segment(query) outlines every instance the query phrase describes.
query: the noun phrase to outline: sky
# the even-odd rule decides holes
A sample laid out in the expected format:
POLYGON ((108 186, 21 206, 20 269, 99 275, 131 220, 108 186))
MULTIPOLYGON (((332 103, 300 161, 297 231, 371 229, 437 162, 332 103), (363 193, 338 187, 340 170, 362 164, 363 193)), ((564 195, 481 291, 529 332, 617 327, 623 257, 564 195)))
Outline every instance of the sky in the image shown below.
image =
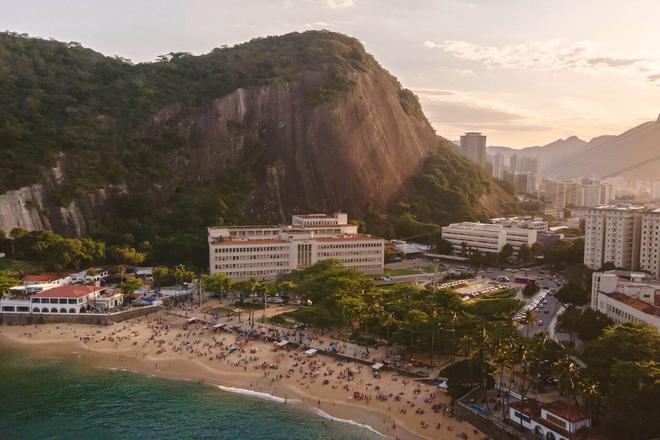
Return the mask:
POLYGON ((0 0, 0 29, 64 41, 74 41, 108 55, 117 55, 138 62, 154 60, 158 55, 179 51, 200 54, 224 44, 230 45, 263 36, 315 29, 338 31, 359 38, 381 64, 418 95, 428 118, 439 135, 455 140, 465 131, 480 131, 488 135, 488 144, 518 148, 544 144, 574 135, 586 140, 596 136, 620 133, 643 122, 656 119, 660 111, 660 1, 656 0, 373 0, 164 0, 152 1, 130 0, 0 0))

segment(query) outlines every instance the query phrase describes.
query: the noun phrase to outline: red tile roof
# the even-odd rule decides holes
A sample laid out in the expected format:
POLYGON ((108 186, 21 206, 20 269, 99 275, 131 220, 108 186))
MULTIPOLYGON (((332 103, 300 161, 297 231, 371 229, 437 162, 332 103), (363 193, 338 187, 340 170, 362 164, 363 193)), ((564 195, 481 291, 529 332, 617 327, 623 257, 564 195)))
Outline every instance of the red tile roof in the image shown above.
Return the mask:
POLYGON ((33 274, 25 275, 21 281, 30 281, 37 282, 44 281, 46 282, 65 278, 70 275, 66 273, 55 273, 45 272, 47 273, 33 274))
POLYGON ((546 404, 542 404, 542 408, 551 413, 571 422, 576 422, 581 421, 588 418, 588 417, 581 409, 574 405, 567 403, 563 401, 556 401, 546 404))
POLYGON ((105 290, 105 287, 101 287, 92 285, 67 285, 51 289, 46 290, 31 296, 31 298, 77 298, 85 296, 95 292, 105 290))
POLYGON ((609 297, 614 299, 619 302, 623 303, 644 313, 651 315, 660 316, 660 308, 653 305, 645 302, 633 297, 617 292, 615 292, 608 295, 609 297))

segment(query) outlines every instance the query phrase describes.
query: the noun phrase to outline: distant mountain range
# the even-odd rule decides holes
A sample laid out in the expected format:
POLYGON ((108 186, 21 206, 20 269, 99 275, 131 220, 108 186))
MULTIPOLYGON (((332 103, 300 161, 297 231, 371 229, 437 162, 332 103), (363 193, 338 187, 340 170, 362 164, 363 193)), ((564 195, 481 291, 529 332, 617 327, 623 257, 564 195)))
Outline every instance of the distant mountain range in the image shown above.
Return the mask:
POLYGON ((537 146, 520 149, 496 146, 488 147, 488 153, 492 155, 499 153, 503 154, 507 159, 514 153, 540 159, 544 176, 556 178, 591 177, 607 177, 613 174, 621 174, 640 179, 652 179, 660 176, 660 118, 656 121, 646 122, 619 135, 606 135, 593 138, 588 142, 574 136, 558 140, 543 146, 537 146))

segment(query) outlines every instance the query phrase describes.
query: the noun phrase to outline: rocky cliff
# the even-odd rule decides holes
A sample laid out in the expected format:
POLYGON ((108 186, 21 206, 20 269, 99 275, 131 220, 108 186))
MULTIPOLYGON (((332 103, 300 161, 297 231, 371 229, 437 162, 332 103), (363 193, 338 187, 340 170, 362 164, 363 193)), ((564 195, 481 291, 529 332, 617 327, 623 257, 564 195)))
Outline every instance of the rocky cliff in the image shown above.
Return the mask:
MULTIPOLYGON (((355 40, 329 33, 316 33, 303 52, 329 41, 358 46, 342 48, 360 63, 342 66, 341 62, 299 65, 294 75, 283 78, 276 76, 249 87, 239 87, 221 96, 204 96, 192 104, 187 96, 168 96, 167 103, 151 106, 140 123, 118 121, 121 115, 96 114, 96 119, 114 130, 121 124, 124 138, 147 139, 148 143, 170 141, 175 144, 166 148, 156 145, 141 166, 149 168, 155 159, 165 171, 161 176, 131 172, 125 174, 120 182, 127 190, 149 193, 164 201, 175 191, 192 184, 212 182, 237 166, 246 165, 254 175, 255 184, 245 208, 257 220, 284 221, 292 212, 345 210, 356 216, 364 214, 367 208, 384 209, 392 198, 404 190, 404 183, 420 169, 423 159, 436 145, 434 132, 421 112, 402 101, 406 96, 397 81, 368 55, 355 40)), ((107 181, 82 191, 73 176, 85 178, 79 155, 89 152, 90 144, 75 151, 53 145, 61 165, 58 170, 48 168, 48 163, 41 163, 41 178, 30 184, 0 195, 0 228, 7 230, 17 227, 32 229, 51 228, 69 234, 85 234, 88 222, 98 215, 109 194, 107 181), (60 197, 66 191, 70 197, 60 197)), ((271 41, 271 45, 304 44, 310 35, 296 34, 271 41)), ((201 57, 184 57, 188 63, 202 63, 201 57)), ((130 146, 111 147, 126 156, 130 146)), ((99 60, 94 60, 90 70, 96 71, 99 60)), ((77 51, 77 47, 56 50, 77 51)))
MULTIPOLYGON (((112 242, 163 242, 173 233, 185 230, 197 237, 208 223, 251 221, 285 221, 294 212, 344 210, 357 219, 371 212, 385 212, 414 188, 426 185, 424 197, 433 197, 432 183, 448 202, 436 212, 452 213, 452 203, 461 204, 461 212, 474 213, 484 186, 481 174, 462 158, 438 148, 438 141, 415 96, 377 63, 354 38, 327 32, 307 32, 258 39, 230 48, 222 47, 205 55, 169 54, 157 62, 133 65, 123 60, 104 56, 75 44, 41 40, 14 34, 0 34, 0 64, 6 68, 0 78, 0 112, 0 142, 7 151, 7 159, 0 167, 0 229, 50 229, 70 235, 94 234, 112 242), (429 155, 437 155, 433 178, 417 180, 429 155), (476 188, 470 196, 460 195, 468 188, 476 188)), ((425 204, 423 198, 414 199, 417 211, 425 204)), ((427 221, 441 221, 426 213, 427 221)))

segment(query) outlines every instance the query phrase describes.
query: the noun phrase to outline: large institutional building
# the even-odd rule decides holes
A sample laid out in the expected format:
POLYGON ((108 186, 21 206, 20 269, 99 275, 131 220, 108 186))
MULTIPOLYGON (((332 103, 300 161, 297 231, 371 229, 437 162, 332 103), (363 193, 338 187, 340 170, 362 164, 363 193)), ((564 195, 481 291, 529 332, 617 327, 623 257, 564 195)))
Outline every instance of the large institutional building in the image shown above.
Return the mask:
POLYGON ((616 267, 634 270, 643 270, 649 272, 656 278, 660 278, 660 209, 648 209, 643 206, 626 204, 604 206, 588 210, 585 219, 585 243, 584 264, 595 270, 601 267, 605 262, 612 262, 616 267))
POLYGON ((460 137, 460 145, 462 153, 471 161, 483 168, 486 166, 486 136, 476 132, 470 132, 460 137))
POLYGON ((511 244, 515 252, 523 244, 530 246, 537 241, 537 230, 524 228, 512 227, 508 227, 503 224, 490 224, 475 222, 464 222, 451 224, 442 228, 442 238, 450 243, 454 254, 459 255, 463 252, 464 248, 469 248, 484 253, 499 253, 506 244, 511 244))
POLYGON ((358 270, 366 274, 382 274, 384 269, 384 240, 373 236, 358 234, 356 225, 349 225, 346 213, 338 213, 331 216, 323 214, 293 215, 291 225, 242 226, 233 227, 229 226, 208 227, 209 261, 210 274, 222 273, 236 281, 254 278, 260 280, 272 280, 295 269, 304 269, 321 260, 334 259, 340 260, 345 267, 358 270))
POLYGON ((592 277, 591 307, 605 314, 617 323, 626 322, 641 322, 651 325, 660 331, 660 281, 652 280, 648 274, 617 270, 602 272, 595 272, 592 277))

